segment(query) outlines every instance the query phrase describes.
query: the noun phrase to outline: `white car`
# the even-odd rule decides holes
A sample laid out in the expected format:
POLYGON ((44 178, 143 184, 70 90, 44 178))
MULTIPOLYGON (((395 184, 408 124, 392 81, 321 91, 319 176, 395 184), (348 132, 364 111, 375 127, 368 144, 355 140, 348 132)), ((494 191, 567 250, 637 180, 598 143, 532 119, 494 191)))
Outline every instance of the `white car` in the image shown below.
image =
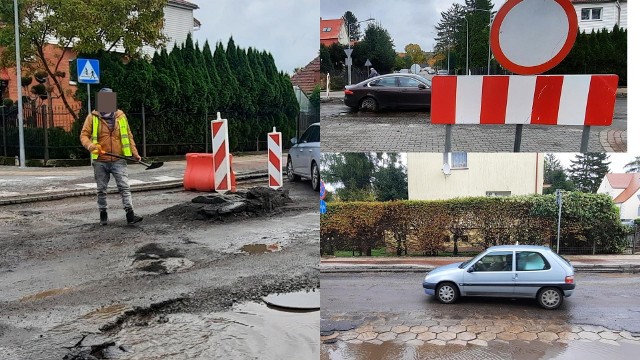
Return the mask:
POLYGON ((320 155, 320 123, 314 123, 307 129, 299 139, 294 138, 290 139, 293 145, 289 150, 287 162, 287 176, 290 181, 297 181, 302 177, 311 179, 312 186, 315 191, 319 191, 320 185, 320 175, 319 171, 320 155))

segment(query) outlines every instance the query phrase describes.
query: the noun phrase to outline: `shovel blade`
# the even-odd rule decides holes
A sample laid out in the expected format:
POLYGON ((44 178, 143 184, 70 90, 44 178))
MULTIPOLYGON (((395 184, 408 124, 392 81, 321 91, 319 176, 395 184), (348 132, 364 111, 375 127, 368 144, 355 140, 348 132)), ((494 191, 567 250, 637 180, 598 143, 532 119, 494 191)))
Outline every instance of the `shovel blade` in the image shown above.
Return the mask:
POLYGON ((164 162, 153 162, 155 163, 151 163, 146 169, 147 170, 156 169, 163 166, 164 164, 164 162))

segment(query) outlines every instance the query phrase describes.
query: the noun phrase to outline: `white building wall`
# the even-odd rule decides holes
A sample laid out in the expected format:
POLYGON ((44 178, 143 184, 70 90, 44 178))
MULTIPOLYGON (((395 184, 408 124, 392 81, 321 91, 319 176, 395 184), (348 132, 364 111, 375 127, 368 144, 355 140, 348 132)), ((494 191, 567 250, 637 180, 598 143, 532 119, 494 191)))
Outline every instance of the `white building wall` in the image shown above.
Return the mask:
POLYGON ((640 194, 640 190, 627 200, 627 201, 620 205, 620 219, 635 219, 640 217, 640 200, 638 197, 640 194))
POLYGON ((602 194, 607 194, 613 198, 611 199, 615 199, 618 195, 624 191, 624 189, 616 189, 611 186, 609 182, 607 177, 605 177, 602 182, 597 191, 597 193, 602 194))
POLYGON ((407 157, 408 191, 410 200, 423 200, 446 199, 471 196, 487 196, 487 191, 509 191, 513 195, 541 194, 543 186, 544 154, 528 153, 507 153, 503 154, 477 153, 467 153, 467 169, 451 169, 451 175, 445 176, 442 171, 443 159, 443 154, 433 153, 409 153, 407 157))
POLYGON ((626 2, 620 4, 620 8, 619 10, 615 2, 611 2, 607 3, 599 3, 577 4, 573 4, 577 15, 579 30, 580 32, 585 31, 590 34, 594 30, 598 30, 606 27, 609 31, 613 30, 614 25, 618 23, 618 14, 620 11, 620 22, 619 26, 626 28, 627 8, 626 2), (581 20, 582 9, 586 8, 602 8, 601 20, 581 20))
MULTIPOLYGON (((180 8, 171 6, 166 6, 164 9, 164 22, 163 33, 170 39, 167 41, 166 48, 169 53, 177 42, 179 47, 186 39, 188 34, 193 32, 194 25, 193 10, 180 8)), ((146 55, 153 56, 156 49, 146 45, 143 50, 146 55)))

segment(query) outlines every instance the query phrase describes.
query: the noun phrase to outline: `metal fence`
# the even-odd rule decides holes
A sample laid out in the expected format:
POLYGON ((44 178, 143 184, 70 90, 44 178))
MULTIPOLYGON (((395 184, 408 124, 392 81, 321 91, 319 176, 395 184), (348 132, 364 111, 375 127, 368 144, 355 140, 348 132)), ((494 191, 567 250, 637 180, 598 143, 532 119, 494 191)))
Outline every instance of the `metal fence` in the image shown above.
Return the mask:
MULTIPOLYGON (((79 141, 81 122, 75 122, 73 116, 64 108, 53 107, 49 112, 46 105, 38 105, 26 104, 23 108, 25 151, 26 159, 61 159, 88 158, 88 154, 79 141)), ((165 116, 165 114, 157 114, 141 111, 127 113, 138 149, 142 156, 175 155, 181 155, 191 152, 211 152, 211 136, 210 121, 216 118, 217 113, 201 114, 188 114, 192 122, 202 118, 202 130, 200 136, 186 135, 182 136, 186 141, 168 137, 166 141, 148 141, 147 136, 163 125, 155 120, 158 116, 165 116)), ((13 157, 19 155, 19 132, 17 107, 0 107, 1 132, 0 143, 0 156, 13 157)), ((266 151, 267 147, 266 132, 264 136, 253 139, 236 140, 234 148, 239 152, 260 151, 266 151)), ((319 111, 309 111, 300 112, 292 134, 299 137, 311 123, 319 122, 319 111)), ((86 109, 78 108, 73 110, 79 113, 81 121, 86 117, 86 109)), ((289 139, 284 139, 283 146, 288 149, 291 145, 289 139)))

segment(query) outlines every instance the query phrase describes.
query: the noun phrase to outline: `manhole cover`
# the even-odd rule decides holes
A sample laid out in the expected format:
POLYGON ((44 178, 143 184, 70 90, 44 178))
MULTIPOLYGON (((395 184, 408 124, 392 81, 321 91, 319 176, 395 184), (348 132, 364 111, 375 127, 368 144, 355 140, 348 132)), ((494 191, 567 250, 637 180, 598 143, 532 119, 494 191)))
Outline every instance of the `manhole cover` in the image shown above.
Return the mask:
POLYGON ((276 294, 271 294, 263 298, 263 301, 268 305, 280 308, 298 310, 318 310, 320 307, 320 293, 317 291, 301 291, 297 292, 276 294))

